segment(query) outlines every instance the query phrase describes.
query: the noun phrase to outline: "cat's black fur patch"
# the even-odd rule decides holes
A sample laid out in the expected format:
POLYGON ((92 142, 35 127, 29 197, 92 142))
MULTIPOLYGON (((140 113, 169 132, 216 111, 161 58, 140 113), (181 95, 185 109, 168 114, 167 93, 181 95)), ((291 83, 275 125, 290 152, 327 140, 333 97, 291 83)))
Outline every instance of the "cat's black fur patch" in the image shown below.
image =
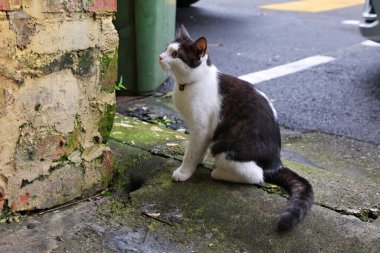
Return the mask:
POLYGON ((211 151, 214 156, 222 153, 226 153, 226 159, 241 162, 246 162, 253 161, 263 169, 264 177, 264 181, 278 185, 284 188, 290 195, 290 200, 287 207, 280 217, 277 228, 281 232, 287 231, 291 229, 302 220, 311 208, 314 198, 312 186, 308 181, 284 166, 280 160, 281 142, 280 130, 273 111, 267 99, 257 92, 253 85, 235 77, 224 74, 219 74, 219 91, 222 101, 219 123, 213 135, 213 143, 211 147, 211 151))
MULTIPOLYGON (((185 27, 182 25, 178 31, 176 35, 176 37, 174 41, 175 42, 179 43, 180 46, 178 50, 178 56, 185 64, 191 68, 195 68, 199 66, 202 62, 201 61, 201 55, 198 48, 194 45, 194 42, 189 35, 185 27)), ((210 56, 206 56, 208 57, 207 61, 207 65, 211 67, 211 61, 209 57, 210 56)))
POLYGON ((200 57, 199 53, 197 52, 193 46, 193 41, 189 40, 183 41, 185 42, 180 43, 180 46, 178 50, 178 57, 187 65, 191 68, 195 68, 199 66, 202 63, 200 57))
POLYGON ((254 161, 264 169, 278 169, 281 165, 280 154, 281 144, 281 140, 279 128, 272 110, 268 101, 259 93, 255 90, 254 86, 249 83, 232 76, 224 74, 219 74, 219 92, 222 100, 222 104, 219 123, 213 135, 213 144, 211 150, 214 156, 224 152, 227 154, 227 159, 243 162, 254 161))

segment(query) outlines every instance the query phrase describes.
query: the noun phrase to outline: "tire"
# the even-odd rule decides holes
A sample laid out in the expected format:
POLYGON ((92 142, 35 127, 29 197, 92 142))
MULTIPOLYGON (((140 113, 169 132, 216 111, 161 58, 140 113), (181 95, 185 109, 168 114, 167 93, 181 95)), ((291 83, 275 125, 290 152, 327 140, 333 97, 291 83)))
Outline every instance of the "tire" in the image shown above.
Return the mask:
POLYGON ((199 1, 200 0, 177 0, 177 7, 190 7, 190 5, 199 1))

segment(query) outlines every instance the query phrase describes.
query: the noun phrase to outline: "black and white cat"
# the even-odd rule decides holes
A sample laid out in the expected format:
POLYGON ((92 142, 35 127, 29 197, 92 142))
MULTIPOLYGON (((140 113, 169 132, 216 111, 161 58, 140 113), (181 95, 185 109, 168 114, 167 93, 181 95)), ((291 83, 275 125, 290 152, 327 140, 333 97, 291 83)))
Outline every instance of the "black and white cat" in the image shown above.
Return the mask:
POLYGON ((183 117, 190 131, 190 140, 181 166, 175 170, 172 177, 176 181, 184 181, 191 177, 198 164, 202 162, 209 147, 214 158, 216 167, 212 172, 212 179, 251 184, 267 182, 279 185, 290 193, 289 204, 279 219, 278 226, 278 231, 287 231, 294 227, 309 211, 313 202, 313 190, 309 182, 284 166, 280 160, 281 141, 280 132, 275 109, 265 94, 255 88, 252 84, 231 76, 219 72, 217 68, 212 64, 210 58, 206 52, 207 44, 205 37, 198 38, 194 43, 183 24, 178 31, 174 42, 168 45, 166 51, 159 56, 159 62, 162 68, 172 74, 175 80, 173 95, 174 104, 183 117))

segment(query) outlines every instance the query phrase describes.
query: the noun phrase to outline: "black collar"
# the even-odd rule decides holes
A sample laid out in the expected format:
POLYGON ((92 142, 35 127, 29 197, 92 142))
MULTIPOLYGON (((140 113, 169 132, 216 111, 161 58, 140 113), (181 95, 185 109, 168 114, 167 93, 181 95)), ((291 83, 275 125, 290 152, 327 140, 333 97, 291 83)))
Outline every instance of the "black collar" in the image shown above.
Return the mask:
POLYGON ((187 85, 187 83, 181 83, 183 84, 178 84, 179 88, 180 91, 184 91, 184 90, 187 85))

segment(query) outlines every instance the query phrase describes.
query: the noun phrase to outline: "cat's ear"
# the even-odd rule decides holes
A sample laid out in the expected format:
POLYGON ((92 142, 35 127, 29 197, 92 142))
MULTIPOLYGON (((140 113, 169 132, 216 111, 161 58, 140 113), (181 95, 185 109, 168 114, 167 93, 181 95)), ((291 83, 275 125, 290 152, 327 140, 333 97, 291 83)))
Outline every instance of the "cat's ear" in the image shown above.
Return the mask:
POLYGON ((199 55, 202 57, 206 54, 207 46, 207 42, 205 37, 201 37, 195 41, 193 45, 193 49, 194 47, 198 54, 199 55))
POLYGON ((191 40, 191 38, 187 30, 183 24, 182 24, 178 30, 177 31, 176 35, 176 39, 185 41, 186 40, 191 40))

